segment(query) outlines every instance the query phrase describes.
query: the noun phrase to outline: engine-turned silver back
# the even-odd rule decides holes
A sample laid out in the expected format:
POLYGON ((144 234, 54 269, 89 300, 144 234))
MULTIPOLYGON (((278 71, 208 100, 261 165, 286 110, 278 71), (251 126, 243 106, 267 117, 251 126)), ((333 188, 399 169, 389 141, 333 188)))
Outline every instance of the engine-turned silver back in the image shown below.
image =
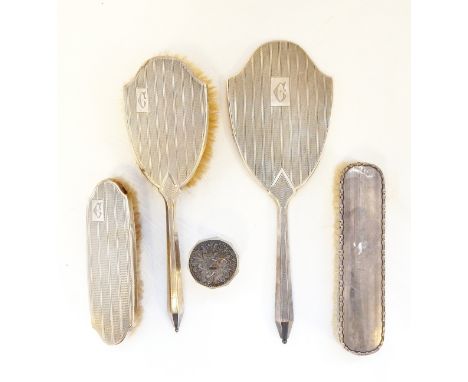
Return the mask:
POLYGON ((250 169, 269 191, 280 174, 284 173, 286 181, 294 190, 303 184, 313 172, 318 162, 327 133, 332 101, 332 79, 320 72, 301 47, 293 43, 285 41, 274 41, 263 45, 258 48, 240 73, 228 80, 228 92, 229 110, 234 136, 243 159, 250 169))
POLYGON ((124 339, 128 331, 133 327, 136 304, 135 277, 134 263, 136 254, 136 242, 134 216, 131 202, 122 186, 108 178, 97 185, 89 201, 87 211, 88 270, 89 300, 92 326, 107 344, 118 344, 124 339))
POLYGON ((285 344, 288 339, 294 318, 289 258, 287 211, 288 202, 295 192, 312 174, 319 160, 327 134, 332 98, 332 80, 319 71, 303 50, 296 44, 284 41, 273 41, 265 44, 258 48, 240 73, 228 80, 228 97, 230 118, 234 137, 243 160, 277 202, 278 208, 277 264, 275 321, 280 335, 285 344))
POLYGON ((178 189, 187 183, 193 175, 200 161, 206 143, 208 124, 208 92, 206 84, 197 79, 189 68, 181 60, 171 57, 156 57, 149 60, 141 67, 132 81, 124 87, 128 130, 135 154, 140 167, 149 180, 161 190, 168 177, 178 189))
POLYGON ((141 67, 134 78, 124 89, 128 131, 138 164, 144 174, 158 189, 163 196, 166 204, 168 271, 168 301, 169 311, 176 331, 178 331, 183 311, 182 279, 180 273, 180 259, 177 230, 175 224, 175 204, 182 187, 192 180, 203 156, 208 138, 209 112, 208 99, 208 85, 178 58, 163 56, 150 59, 141 67))

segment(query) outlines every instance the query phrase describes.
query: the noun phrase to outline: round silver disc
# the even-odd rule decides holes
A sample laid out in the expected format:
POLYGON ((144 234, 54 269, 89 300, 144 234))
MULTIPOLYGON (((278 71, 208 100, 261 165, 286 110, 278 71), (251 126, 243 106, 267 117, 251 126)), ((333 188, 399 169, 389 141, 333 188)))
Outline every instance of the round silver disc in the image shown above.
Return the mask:
POLYGON ((207 287, 213 288, 225 285, 231 280, 237 271, 238 263, 237 255, 229 244, 221 240, 216 239, 203 241, 197 244, 190 254, 189 264, 189 268, 192 275, 197 282, 207 287))

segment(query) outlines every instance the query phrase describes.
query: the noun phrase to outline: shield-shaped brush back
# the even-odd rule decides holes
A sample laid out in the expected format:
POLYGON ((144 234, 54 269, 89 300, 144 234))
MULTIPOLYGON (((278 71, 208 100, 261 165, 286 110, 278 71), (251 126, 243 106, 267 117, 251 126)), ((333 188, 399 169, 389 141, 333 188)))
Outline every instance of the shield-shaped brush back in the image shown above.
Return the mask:
POLYGON ((273 41, 265 44, 258 48, 240 73, 228 80, 228 97, 230 118, 234 137, 243 160, 277 202, 278 208, 277 263, 276 299, 275 318, 278 330, 283 342, 287 342, 294 318, 289 260, 287 213, 288 202, 297 189, 310 177, 318 163, 327 134, 332 98, 332 80, 319 71, 304 51, 296 44, 284 41, 273 41))
POLYGON ((327 133, 332 101, 332 79, 319 71, 301 47, 293 43, 284 41, 275 41, 263 45, 257 49, 242 71, 228 80, 228 96, 230 117, 235 139, 244 162, 269 191, 282 169, 289 184, 295 189, 304 183, 313 172, 318 162, 327 133))
POLYGON ((202 156, 206 143, 209 118, 208 103, 208 86, 194 75, 184 62, 176 58, 170 57, 156 57, 147 61, 140 69, 133 80, 124 87, 125 94, 128 129, 134 151, 140 167, 149 180, 161 190, 167 178, 173 183, 178 189, 188 183, 193 176, 202 156))
POLYGON ((180 273, 180 259, 177 230, 175 224, 175 206, 178 195, 184 186, 193 185, 200 176, 209 157, 213 131, 216 125, 216 107, 213 88, 210 82, 202 73, 178 58, 165 56, 159 56, 148 60, 139 70, 133 80, 124 87, 127 118, 127 126, 130 138, 139 166, 151 183, 155 185, 163 196, 166 204, 168 270, 168 302, 169 310, 176 332, 179 328, 183 311, 183 302, 182 281, 180 273))

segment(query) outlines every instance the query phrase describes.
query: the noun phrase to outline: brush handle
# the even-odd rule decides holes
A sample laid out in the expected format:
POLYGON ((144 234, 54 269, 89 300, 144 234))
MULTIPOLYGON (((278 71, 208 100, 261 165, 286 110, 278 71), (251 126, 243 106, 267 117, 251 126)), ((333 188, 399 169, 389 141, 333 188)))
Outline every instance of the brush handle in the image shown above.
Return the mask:
POLYGON ((183 312, 183 296, 181 275, 180 256, 177 230, 175 224, 175 202, 170 199, 165 199, 166 204, 167 244, 168 289, 168 308, 176 331, 178 331, 183 312))
POLYGON ((277 256, 276 277, 275 313, 275 320, 281 338, 286 344, 294 318, 293 309, 291 281, 289 257, 288 232, 288 221, 287 217, 288 213, 287 206, 287 202, 283 205, 279 205, 278 212, 277 256))

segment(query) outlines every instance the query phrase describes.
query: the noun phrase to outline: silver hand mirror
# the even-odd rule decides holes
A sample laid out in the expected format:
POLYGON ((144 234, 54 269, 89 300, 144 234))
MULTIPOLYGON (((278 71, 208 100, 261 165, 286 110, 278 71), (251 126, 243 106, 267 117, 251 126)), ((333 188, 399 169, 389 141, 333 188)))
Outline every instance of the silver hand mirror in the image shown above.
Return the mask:
POLYGON ((332 100, 332 79, 321 72, 310 59, 302 48, 293 43, 285 41, 273 41, 265 44, 258 48, 240 73, 229 79, 227 93, 231 123, 234 137, 243 160, 251 171, 267 190, 277 203, 278 209, 277 264, 275 310, 275 318, 277 327, 283 342, 287 342, 293 321, 293 309, 289 260, 287 213, 288 202, 298 188, 306 182, 317 166, 327 134, 332 100))

